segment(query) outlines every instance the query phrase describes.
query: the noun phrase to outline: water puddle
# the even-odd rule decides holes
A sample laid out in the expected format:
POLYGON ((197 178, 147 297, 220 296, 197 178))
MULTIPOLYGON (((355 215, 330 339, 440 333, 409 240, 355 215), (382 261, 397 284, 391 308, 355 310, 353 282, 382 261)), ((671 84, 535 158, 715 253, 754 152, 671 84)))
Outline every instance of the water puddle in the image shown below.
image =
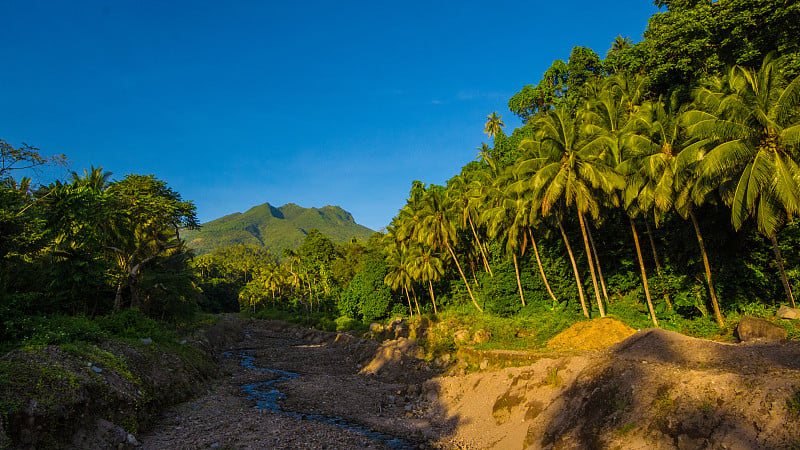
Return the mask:
MULTIPOLYGON (((241 389, 248 399, 256 403, 255 409, 261 409, 298 419, 315 421, 336 426, 343 429, 359 433, 371 439, 382 443, 394 449, 412 449, 417 448, 412 443, 401 438, 375 431, 358 424, 350 422, 340 417, 317 414, 310 414, 283 410, 278 402, 287 396, 273 386, 277 383, 287 381, 300 377, 298 373, 259 367, 254 364, 255 359, 251 350, 238 352, 241 359, 241 365, 247 368, 277 375, 277 378, 269 381, 243 385, 241 389)), ((232 352, 223 352, 224 356, 233 356, 232 352)))

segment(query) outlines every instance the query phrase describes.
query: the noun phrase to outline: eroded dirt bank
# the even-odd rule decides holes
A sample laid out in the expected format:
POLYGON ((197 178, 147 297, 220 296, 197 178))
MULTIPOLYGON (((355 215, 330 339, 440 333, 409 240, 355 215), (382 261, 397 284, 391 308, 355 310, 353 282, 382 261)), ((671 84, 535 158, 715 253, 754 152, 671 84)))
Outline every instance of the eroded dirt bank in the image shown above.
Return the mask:
POLYGON ((234 351, 220 360, 223 378, 209 393, 167 411, 148 432, 136 436, 145 448, 388 448, 386 444, 336 426, 255 409, 241 391, 242 384, 268 380, 272 374, 242 367, 236 350, 251 350, 256 366, 297 372, 301 377, 277 385, 286 396, 281 402, 282 410, 339 417, 352 423, 401 438, 419 448, 785 448, 800 445, 800 427, 796 426, 800 404, 800 342, 790 341, 768 344, 719 344, 660 330, 643 330, 607 350, 564 356, 547 355, 530 365, 454 376, 459 370, 445 370, 414 356, 421 356, 412 341, 401 339, 378 344, 344 335, 292 328, 277 322, 241 321, 237 337, 228 336, 227 349, 234 351))

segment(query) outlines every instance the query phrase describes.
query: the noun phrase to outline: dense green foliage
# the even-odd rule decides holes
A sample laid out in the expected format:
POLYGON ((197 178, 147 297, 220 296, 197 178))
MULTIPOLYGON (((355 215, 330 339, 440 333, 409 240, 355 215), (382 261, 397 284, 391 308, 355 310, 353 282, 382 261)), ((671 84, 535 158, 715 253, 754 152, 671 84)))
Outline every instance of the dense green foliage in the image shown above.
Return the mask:
POLYGON ((88 321, 65 319, 65 315, 80 317, 102 316, 134 308, 154 317, 172 320, 188 317, 196 312, 201 293, 195 284, 190 252, 180 238, 180 230, 197 227, 194 205, 152 175, 127 175, 122 180, 110 181, 111 174, 95 167, 81 175, 73 172, 72 179, 34 188, 26 177, 16 180, 13 176, 15 170, 38 165, 64 162, 62 157, 41 157, 35 148, 24 146, 19 150, 1 140, 3 168, 0 175, 0 340, 6 344, 20 342, 46 343, 103 336, 98 324, 88 321))

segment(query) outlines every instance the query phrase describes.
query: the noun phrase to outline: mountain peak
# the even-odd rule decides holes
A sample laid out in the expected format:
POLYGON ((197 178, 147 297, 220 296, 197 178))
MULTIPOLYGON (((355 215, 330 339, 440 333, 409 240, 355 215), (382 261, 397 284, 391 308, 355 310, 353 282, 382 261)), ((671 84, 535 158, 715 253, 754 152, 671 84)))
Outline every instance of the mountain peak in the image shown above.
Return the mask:
POLYGON ((198 254, 208 253, 219 247, 225 247, 240 244, 262 246, 266 248, 274 255, 279 256, 285 248, 295 249, 301 245, 307 233, 306 230, 316 229, 338 243, 349 242, 353 237, 365 240, 375 232, 355 222, 351 214, 338 206, 326 205, 320 208, 305 208, 291 202, 277 208, 268 203, 252 207, 243 213, 234 213, 205 223, 200 230, 188 230, 182 233, 187 245, 198 254))

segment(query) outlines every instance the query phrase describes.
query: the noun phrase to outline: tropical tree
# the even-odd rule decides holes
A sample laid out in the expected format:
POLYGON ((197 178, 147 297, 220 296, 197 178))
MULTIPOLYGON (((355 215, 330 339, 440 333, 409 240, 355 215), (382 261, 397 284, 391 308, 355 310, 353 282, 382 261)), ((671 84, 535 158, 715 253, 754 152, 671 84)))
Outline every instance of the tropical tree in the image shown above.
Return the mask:
POLYGON ((480 200, 481 186, 482 181, 479 176, 482 172, 472 172, 477 175, 470 178, 465 175, 456 175, 448 181, 447 190, 447 196, 454 215, 461 218, 459 224, 462 229, 469 226, 476 245, 478 247, 485 270, 492 276, 492 271, 487 259, 486 252, 477 232, 473 219, 473 215, 476 215, 476 210, 478 206, 476 200, 480 200))
POLYGON ((738 66, 731 68, 726 78, 716 80, 697 90, 696 99, 699 109, 687 112, 685 118, 690 134, 709 148, 700 167, 700 175, 722 186, 723 197, 731 207, 733 227, 738 230, 748 217, 754 217, 759 231, 771 241, 787 298, 794 308, 795 300, 787 279, 777 239, 777 233, 788 218, 800 214, 800 167, 797 162, 797 150, 800 143, 800 76, 789 82, 783 78, 780 68, 772 57, 767 56, 759 70, 738 66))
MULTIPOLYGON (((584 119, 588 124, 588 129, 593 137, 586 147, 593 147, 610 167, 620 167, 631 154, 629 136, 635 132, 636 121, 633 119, 639 108, 644 95, 643 89, 644 79, 624 74, 619 74, 609 78, 597 95, 589 99, 588 108, 584 115, 584 119)), ((623 192, 629 196, 624 203, 631 228, 649 312, 654 325, 658 326, 651 297, 637 231, 634 219, 639 213, 638 204, 632 201, 638 196, 640 184, 635 177, 628 182, 623 192)), ((598 259, 598 272, 605 292, 605 285, 598 259)), ((617 203, 615 199, 610 203, 617 203)))
POLYGON ((599 310, 601 316, 605 317, 605 310, 602 303, 585 222, 585 213, 596 219, 600 212, 600 192, 609 195, 624 184, 622 178, 607 165, 598 154, 593 151, 581 134, 579 121, 565 108, 558 107, 536 121, 536 138, 538 142, 538 152, 534 157, 520 163, 518 168, 521 172, 533 174, 531 182, 533 191, 538 192, 543 216, 562 213, 568 208, 575 206, 585 246, 589 266, 599 310))
POLYGON ((115 304, 117 310, 122 307, 122 289, 126 283, 130 291, 130 306, 135 307, 141 306, 138 286, 143 272, 149 263, 169 250, 180 248, 184 246, 179 234, 181 229, 195 229, 199 227, 193 203, 184 200, 164 182, 151 175, 127 175, 124 179, 111 184, 106 191, 110 197, 107 222, 103 225, 107 227, 107 240, 104 246, 114 257, 120 272, 115 304))
MULTIPOLYGON (((412 269, 410 267, 409 259, 406 252, 394 246, 390 251, 386 259, 388 272, 383 281, 394 291, 402 289, 406 296, 408 303, 410 316, 413 317, 414 311, 411 301, 409 290, 412 286, 414 280, 411 274, 412 269)), ((417 313, 422 314, 415 296, 415 298, 417 313)))
POLYGON ((484 312, 477 302, 466 278, 453 248, 457 240, 457 230, 444 196, 438 189, 431 189, 424 198, 424 205, 422 213, 424 218, 420 232, 417 236, 417 240, 431 248, 436 249, 446 250, 452 258, 463 280, 473 304, 479 312, 484 312))
POLYGON ((496 112, 494 112, 487 116, 487 121, 485 125, 484 131, 488 136, 490 138, 499 134, 502 133, 502 129, 505 125, 501 118, 496 112))
POLYGON ((428 284, 429 292, 434 309, 434 313, 438 314, 433 287, 433 282, 438 280, 444 275, 444 264, 442 258, 430 247, 424 249, 417 245, 410 247, 409 274, 416 280, 428 284))

